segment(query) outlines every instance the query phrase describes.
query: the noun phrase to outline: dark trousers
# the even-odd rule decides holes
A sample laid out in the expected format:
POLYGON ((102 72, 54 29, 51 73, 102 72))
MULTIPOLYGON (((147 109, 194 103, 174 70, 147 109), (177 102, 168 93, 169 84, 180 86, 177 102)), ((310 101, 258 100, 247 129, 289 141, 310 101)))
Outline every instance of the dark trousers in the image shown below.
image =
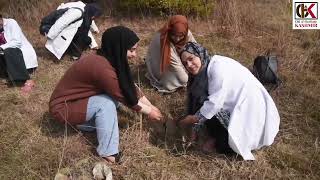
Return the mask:
POLYGON ((88 35, 88 33, 85 33, 77 32, 74 37, 67 51, 68 51, 68 54, 72 56, 80 57, 83 51, 87 49, 91 43, 91 39, 88 35))
POLYGON ((218 119, 215 116, 211 119, 206 121, 205 123, 208 133, 209 136, 215 138, 216 142, 215 146, 218 153, 227 154, 233 154, 234 152, 230 147, 228 143, 228 132, 226 128, 222 125, 218 119))
POLYGON ((1 77, 8 78, 9 81, 14 84, 17 83, 24 83, 25 81, 30 79, 29 73, 25 65, 22 52, 19 48, 8 48, 4 50, 4 55, 0 55, 0 73, 1 77))

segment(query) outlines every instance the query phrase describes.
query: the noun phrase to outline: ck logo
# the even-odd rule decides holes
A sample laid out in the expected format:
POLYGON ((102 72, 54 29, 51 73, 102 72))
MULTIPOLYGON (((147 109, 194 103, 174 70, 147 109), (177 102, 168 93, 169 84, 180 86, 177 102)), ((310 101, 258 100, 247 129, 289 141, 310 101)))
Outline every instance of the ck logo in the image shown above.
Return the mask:
POLYGON ((318 15, 319 10, 320 12, 319 5, 320 0, 292 0, 292 25, 293 29, 320 29, 320 19, 318 15))
POLYGON ((313 20, 318 19, 318 2, 295 2, 295 19, 308 19, 313 20))

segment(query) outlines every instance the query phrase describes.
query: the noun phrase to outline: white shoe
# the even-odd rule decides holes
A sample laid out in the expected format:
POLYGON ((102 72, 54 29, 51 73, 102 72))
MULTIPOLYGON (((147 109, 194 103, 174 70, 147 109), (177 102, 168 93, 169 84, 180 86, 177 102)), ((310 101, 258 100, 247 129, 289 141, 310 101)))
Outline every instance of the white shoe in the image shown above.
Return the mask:
POLYGON ((74 56, 70 57, 74 60, 78 60, 80 58, 76 56, 74 56))

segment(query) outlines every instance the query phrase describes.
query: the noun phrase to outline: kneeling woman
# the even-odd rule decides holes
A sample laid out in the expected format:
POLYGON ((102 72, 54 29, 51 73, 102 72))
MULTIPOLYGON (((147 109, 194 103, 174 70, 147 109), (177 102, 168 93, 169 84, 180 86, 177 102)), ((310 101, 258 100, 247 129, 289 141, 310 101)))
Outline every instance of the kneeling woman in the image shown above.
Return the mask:
POLYGON ((126 27, 118 26, 106 30, 103 35, 101 48, 96 55, 94 54, 85 55, 82 57, 70 67, 57 85, 50 99, 49 108, 53 117, 60 122, 74 125, 83 130, 96 130, 97 134, 98 144, 97 151, 100 156, 111 162, 115 161, 115 156, 118 152, 119 138, 117 114, 116 108, 119 101, 132 109, 149 115, 149 119, 159 120, 162 116, 159 110, 150 103, 146 97, 138 94, 142 94, 135 85, 128 64, 128 59, 136 58, 136 50, 139 39, 135 33, 126 27))
POLYGON ((189 42, 184 48, 181 53, 181 59, 183 64, 189 73, 188 92, 188 113, 190 114, 180 121, 180 125, 194 124, 194 131, 203 129, 198 126, 205 125, 211 138, 204 146, 207 149, 215 145, 217 152, 226 153, 233 151, 241 155, 246 160, 254 160, 251 150, 259 149, 263 146, 267 146, 272 144, 279 129, 280 119, 276 106, 271 97, 261 83, 253 76, 249 70, 236 61, 227 57, 215 55, 211 57, 208 55, 207 50, 196 43, 189 42))
POLYGON ((169 93, 173 92, 182 87, 186 87, 188 79, 187 73, 180 60, 179 53, 185 44, 189 41, 196 42, 189 28, 188 22, 186 17, 181 15, 176 15, 171 17, 167 23, 155 34, 149 46, 146 58, 146 64, 148 72, 147 71, 146 77, 150 80, 150 84, 154 87, 160 92, 169 93))

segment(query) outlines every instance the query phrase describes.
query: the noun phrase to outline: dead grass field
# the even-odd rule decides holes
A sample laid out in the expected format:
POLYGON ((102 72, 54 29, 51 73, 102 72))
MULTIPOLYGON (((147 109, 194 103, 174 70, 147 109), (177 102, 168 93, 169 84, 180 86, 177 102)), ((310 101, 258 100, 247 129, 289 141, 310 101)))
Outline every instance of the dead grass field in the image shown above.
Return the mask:
MULTIPOLYGON (((121 129, 120 148, 124 155, 121 164, 112 166, 113 174, 115 179, 265 179, 320 179, 320 81, 319 77, 320 73, 320 31, 293 31, 291 25, 290 5, 286 1, 266 0, 255 2, 251 0, 245 2, 230 0, 230 2, 218 1, 217 8, 213 17, 206 20, 195 18, 190 19, 190 28, 198 41, 212 52, 232 57, 248 67, 252 66, 254 57, 271 48, 275 49, 280 59, 280 75, 283 81, 282 86, 272 94, 280 113, 281 119, 280 131, 273 145, 255 152, 256 161, 243 161, 237 157, 230 158, 216 154, 205 155, 196 149, 185 150, 179 138, 179 132, 173 133, 168 133, 166 139, 162 124, 147 123, 146 118, 124 109, 119 112, 119 118, 121 129), (142 117, 142 128, 140 122, 142 117)), ((57 171, 76 179, 92 179, 91 171, 95 163, 102 160, 95 153, 96 142, 94 134, 84 134, 73 129, 56 123, 48 114, 48 101, 56 83, 73 62, 66 56, 59 64, 53 61, 53 56, 44 48, 45 38, 39 35, 38 30, 39 17, 46 13, 44 9, 40 9, 34 14, 18 14, 14 16, 20 24, 26 35, 34 46, 38 56, 39 68, 33 77, 37 84, 36 88, 28 99, 19 95, 19 89, 6 87, 4 83, 0 81, 0 179, 53 179, 57 171)), ((141 40, 138 48, 139 57, 131 64, 133 71, 146 95, 164 112, 168 120, 178 117, 184 110, 184 90, 168 95, 163 95, 156 92, 150 86, 144 77, 145 69, 143 59, 153 33, 161 27, 166 20, 162 18, 140 16, 131 18, 104 18, 99 20, 97 24, 102 32, 109 27, 121 24, 132 28, 139 36, 141 40)), ((51 3, 46 1, 48 7, 54 7, 59 2, 51 3)), ((97 39, 101 37, 100 33, 97 39)))

